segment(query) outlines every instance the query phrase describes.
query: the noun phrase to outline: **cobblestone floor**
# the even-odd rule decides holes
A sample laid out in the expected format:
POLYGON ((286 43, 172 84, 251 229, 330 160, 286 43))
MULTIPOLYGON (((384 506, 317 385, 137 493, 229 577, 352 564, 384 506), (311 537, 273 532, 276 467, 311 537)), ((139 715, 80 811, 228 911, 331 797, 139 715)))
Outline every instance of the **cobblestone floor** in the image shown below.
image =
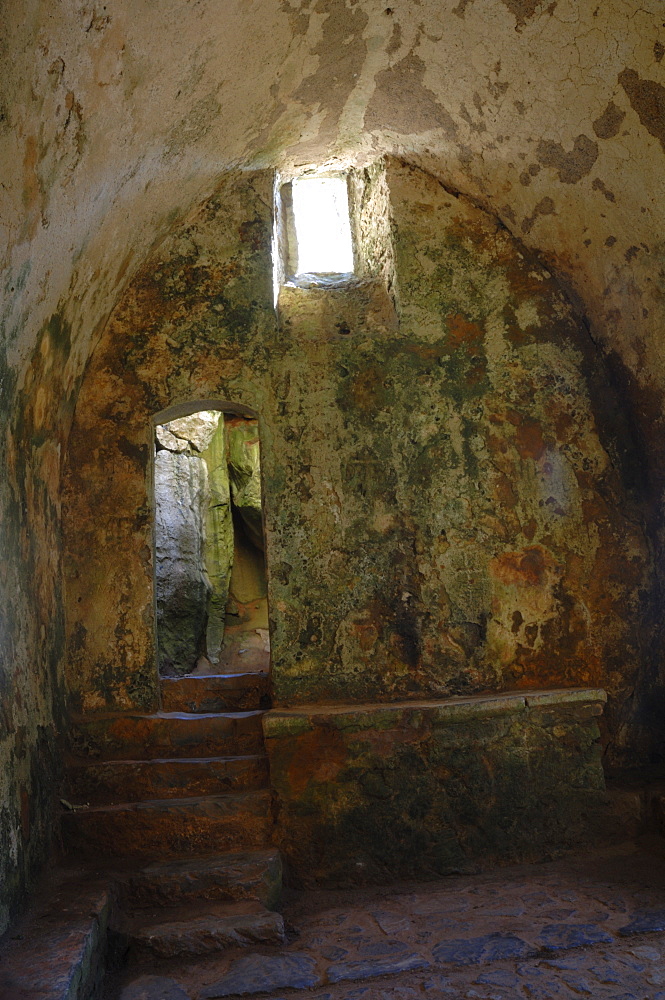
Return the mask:
POLYGON ((230 953, 189 963, 138 964, 128 968, 109 985, 106 1000, 211 1000, 216 997, 257 995, 274 1000, 421 1000, 428 997, 533 1000, 591 997, 601 1000, 665 1000, 665 846, 660 839, 599 854, 536 865, 500 869, 484 874, 459 876, 433 883, 341 892, 307 892, 288 900, 284 913, 292 934, 288 947, 230 953))

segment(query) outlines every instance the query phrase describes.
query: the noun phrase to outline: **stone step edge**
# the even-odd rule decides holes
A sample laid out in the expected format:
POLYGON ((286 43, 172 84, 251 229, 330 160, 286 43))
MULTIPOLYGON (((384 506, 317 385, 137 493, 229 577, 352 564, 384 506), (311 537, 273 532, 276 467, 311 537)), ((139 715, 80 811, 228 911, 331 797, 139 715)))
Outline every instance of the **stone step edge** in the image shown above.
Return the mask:
MULTIPOLYGON (((208 851, 197 855, 187 854, 159 861, 126 863, 121 868, 113 867, 109 869, 109 876, 117 888, 123 909, 127 912, 137 914, 164 906, 163 899, 200 899, 205 905, 217 901, 255 900, 271 911, 279 911, 283 885, 283 860, 279 848, 271 846, 238 848, 220 852, 208 851), (177 886, 178 879, 183 880, 184 890, 180 891, 177 886)), ((165 905, 183 905, 174 902, 165 905)))
POLYGON ((259 899, 219 900, 202 898, 195 901, 178 904, 129 908, 122 906, 116 907, 111 918, 111 927, 132 934, 145 927, 156 928, 168 927, 172 924, 209 917, 218 919, 228 917, 248 916, 268 913, 281 915, 279 911, 268 908, 259 899))
POLYGON ((137 811, 150 808, 158 809, 162 807, 172 809, 181 806, 185 807, 204 802, 227 802, 232 799, 246 801, 251 798, 270 797, 270 788, 236 792, 230 792, 223 794, 198 796, 179 798, 153 799, 147 799, 131 802, 92 806, 78 806, 74 809, 62 808, 61 815, 69 815, 129 811, 137 811))
POLYGON ((261 717, 266 713, 267 709, 254 709, 250 710, 197 713, 175 712, 159 712, 151 713, 129 712, 124 713, 116 712, 81 715, 72 714, 70 718, 71 724, 82 727, 93 725, 98 722, 105 722, 120 719, 124 720, 175 721, 189 721, 194 722, 214 718, 229 718, 234 719, 238 718, 261 717))
POLYGON ((287 940, 283 917, 280 913, 253 901, 254 909, 247 912, 246 901, 207 906, 197 917, 188 912, 178 917, 177 908, 164 908, 167 919, 146 923, 145 915, 120 918, 112 930, 125 939, 133 950, 164 959, 177 958, 191 960, 238 948, 283 946, 287 940), (214 913, 216 909, 228 909, 227 913, 214 913), (236 907, 239 912, 230 912, 236 907))
POLYGON ((83 768, 99 766, 107 766, 131 764, 136 765, 171 764, 186 764, 215 762, 220 763, 235 761, 260 761, 269 759, 266 753, 251 754, 198 756, 188 757, 140 758, 113 758, 109 759, 77 756, 69 753, 65 759, 65 767, 79 767, 83 768))
POLYGON ((255 679, 264 681, 269 679, 269 672, 265 671, 248 671, 231 674, 186 675, 179 677, 160 677, 160 685, 166 685, 174 683, 187 682, 203 682, 236 681, 251 680, 255 679))
POLYGON ((281 853, 279 848, 274 846, 251 847, 219 852, 209 852, 195 856, 185 855, 179 858, 170 858, 166 860, 153 862, 136 866, 126 866, 121 869, 110 869, 110 877, 116 881, 121 880, 126 877, 144 876, 148 877, 155 876, 179 866, 184 870, 197 870, 207 867, 214 861, 218 861, 220 866, 237 864, 240 859, 247 858, 254 860, 266 862, 281 859, 281 853))

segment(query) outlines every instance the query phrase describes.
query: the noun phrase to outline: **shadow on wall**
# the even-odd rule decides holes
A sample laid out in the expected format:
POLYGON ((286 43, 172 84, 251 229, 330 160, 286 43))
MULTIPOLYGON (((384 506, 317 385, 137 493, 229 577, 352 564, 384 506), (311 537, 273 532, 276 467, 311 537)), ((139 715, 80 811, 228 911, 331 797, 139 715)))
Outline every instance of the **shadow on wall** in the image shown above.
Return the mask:
POLYGON ((270 652, 268 626, 267 587, 264 548, 258 420, 210 410, 202 410, 155 427, 154 493, 155 501, 155 585, 159 674, 166 676, 268 670, 270 652))

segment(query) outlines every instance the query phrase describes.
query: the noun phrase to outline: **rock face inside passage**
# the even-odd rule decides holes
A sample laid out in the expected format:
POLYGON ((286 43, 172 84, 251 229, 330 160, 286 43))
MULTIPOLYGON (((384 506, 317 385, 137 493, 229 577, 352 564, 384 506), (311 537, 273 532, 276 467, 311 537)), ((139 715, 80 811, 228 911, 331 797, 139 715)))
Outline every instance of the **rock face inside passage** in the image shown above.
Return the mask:
POLYGON ((228 466, 234 507, 244 523, 250 540, 254 545, 263 551, 264 545, 263 537, 260 450, 258 424, 256 420, 235 419, 228 422, 228 466))
POLYGON ((267 594, 263 534, 261 477, 258 420, 228 416, 218 411, 201 411, 157 427, 155 467, 157 626, 160 674, 181 675, 194 671, 201 656, 209 661, 223 670, 235 666, 243 668, 267 665, 267 594), (241 662, 242 653, 251 654, 241 662))
POLYGON ((204 562, 205 528, 204 514, 208 485, 206 465, 200 457, 183 453, 175 453, 165 449, 157 453, 155 461, 156 557, 156 601, 160 672, 168 675, 189 673, 194 668, 199 657, 205 652, 209 597, 211 589, 204 562))

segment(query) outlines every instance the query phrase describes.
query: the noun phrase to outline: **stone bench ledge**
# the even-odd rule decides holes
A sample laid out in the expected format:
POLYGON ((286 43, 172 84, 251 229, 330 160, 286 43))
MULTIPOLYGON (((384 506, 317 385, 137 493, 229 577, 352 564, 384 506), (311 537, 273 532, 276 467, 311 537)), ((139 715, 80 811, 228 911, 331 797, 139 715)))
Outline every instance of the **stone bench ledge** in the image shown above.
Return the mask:
POLYGON ((487 694, 436 700, 429 700, 389 703, 327 705, 315 704, 299 706, 295 708, 270 710, 263 716, 263 725, 266 738, 293 735, 306 731, 323 722, 339 730, 396 729, 403 725, 417 726, 427 719, 434 725, 448 724, 527 712, 531 709, 571 706, 597 706, 598 712, 607 699, 606 691, 599 688, 576 688, 487 694))

